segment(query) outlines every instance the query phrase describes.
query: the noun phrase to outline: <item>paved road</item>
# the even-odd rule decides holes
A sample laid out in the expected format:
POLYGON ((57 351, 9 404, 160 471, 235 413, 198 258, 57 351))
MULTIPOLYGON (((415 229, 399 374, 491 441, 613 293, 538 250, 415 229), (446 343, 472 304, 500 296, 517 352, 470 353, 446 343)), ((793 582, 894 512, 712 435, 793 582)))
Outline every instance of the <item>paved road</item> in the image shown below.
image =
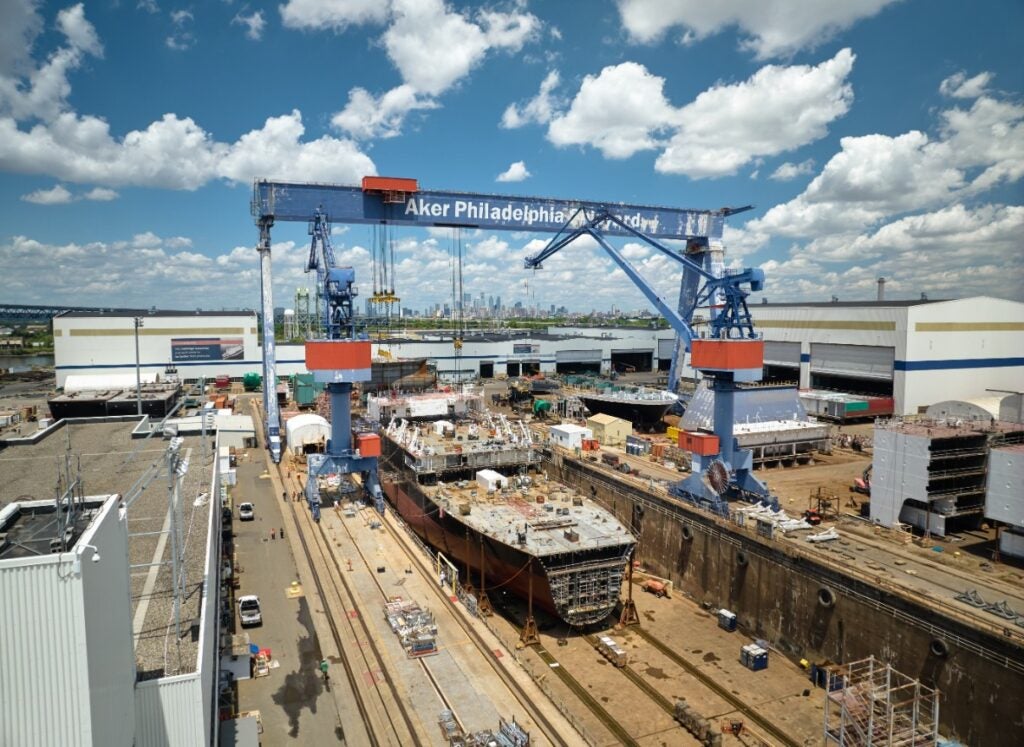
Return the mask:
POLYGON ((238 484, 233 492, 236 507, 240 501, 249 500, 255 504, 256 520, 251 522, 235 522, 237 557, 242 570, 240 594, 256 593, 260 597, 264 620, 263 627, 249 629, 251 640, 262 648, 270 648, 279 668, 272 669, 269 676, 240 682, 239 687, 240 710, 259 709, 265 727, 261 745, 267 747, 294 742, 309 744, 343 744, 345 740, 338 712, 333 699, 324 689, 317 667, 321 657, 320 647, 311 618, 309 604, 318 604, 310 593, 293 600, 285 594, 289 586, 298 576, 289 543, 279 538, 283 503, 266 474, 266 458, 263 450, 252 450, 248 452, 249 461, 240 460, 237 468, 238 484), (275 529, 275 540, 269 540, 271 528, 275 529))

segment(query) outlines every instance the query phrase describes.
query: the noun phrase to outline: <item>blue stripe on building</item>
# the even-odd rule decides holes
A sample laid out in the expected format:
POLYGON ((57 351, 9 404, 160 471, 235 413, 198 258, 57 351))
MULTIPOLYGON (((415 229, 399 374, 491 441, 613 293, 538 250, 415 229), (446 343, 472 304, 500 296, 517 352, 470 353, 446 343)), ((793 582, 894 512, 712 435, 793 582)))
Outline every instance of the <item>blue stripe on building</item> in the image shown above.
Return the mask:
POLYGON ((943 370, 1008 367, 1024 366, 1024 357, 1016 357, 1014 358, 991 358, 908 361, 894 360, 894 370, 907 372, 916 371, 943 370))

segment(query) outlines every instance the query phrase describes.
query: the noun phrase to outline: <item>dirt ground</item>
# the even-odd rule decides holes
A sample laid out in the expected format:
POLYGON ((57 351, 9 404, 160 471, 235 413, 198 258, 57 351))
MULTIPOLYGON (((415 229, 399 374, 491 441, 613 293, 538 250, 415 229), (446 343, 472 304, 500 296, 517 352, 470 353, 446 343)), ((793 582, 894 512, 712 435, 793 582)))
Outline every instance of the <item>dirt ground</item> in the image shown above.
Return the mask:
POLYGON ((849 489, 855 478, 860 477, 865 469, 871 464, 871 452, 858 452, 842 449, 834 449, 832 454, 816 454, 812 465, 803 465, 796 467, 779 467, 756 471, 757 477, 763 481, 779 496, 782 507, 790 514, 799 514, 809 508, 817 508, 815 497, 819 490, 822 497, 832 501, 834 509, 849 513, 858 513, 860 501, 866 496, 854 494, 849 489))

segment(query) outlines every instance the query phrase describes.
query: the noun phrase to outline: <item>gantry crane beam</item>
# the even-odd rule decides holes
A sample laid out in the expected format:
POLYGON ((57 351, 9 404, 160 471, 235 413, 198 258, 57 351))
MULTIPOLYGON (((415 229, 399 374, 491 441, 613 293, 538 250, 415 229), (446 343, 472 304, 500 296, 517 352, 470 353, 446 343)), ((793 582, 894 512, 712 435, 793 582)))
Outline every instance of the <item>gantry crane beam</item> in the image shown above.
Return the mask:
MULTIPOLYGON (((390 201, 387 193, 356 186, 298 183, 256 180, 251 207, 255 219, 271 217, 276 221, 310 221, 318 207, 335 223, 374 224, 383 223, 416 227, 455 227, 550 233, 559 233, 573 215, 603 210, 619 217, 623 224, 654 238, 708 240, 722 237, 725 217, 748 210, 751 206, 703 210, 605 202, 417 189, 406 194, 402 201, 390 201)), ((608 227, 608 235, 629 236, 631 232, 617 227, 608 227)))

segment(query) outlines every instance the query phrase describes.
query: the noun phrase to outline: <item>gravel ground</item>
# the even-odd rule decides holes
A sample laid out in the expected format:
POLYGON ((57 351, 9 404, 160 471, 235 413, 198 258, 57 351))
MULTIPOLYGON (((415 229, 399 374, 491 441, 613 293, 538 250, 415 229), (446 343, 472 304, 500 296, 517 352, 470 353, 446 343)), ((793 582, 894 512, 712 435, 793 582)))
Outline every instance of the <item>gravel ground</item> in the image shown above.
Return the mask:
MULTIPOLYGON (((137 536, 163 530, 168 515, 169 493, 165 454, 168 442, 157 435, 146 441, 130 437, 137 420, 119 422, 67 423, 36 444, 10 446, 0 451, 0 506, 20 498, 40 500, 55 498, 59 477, 70 453, 71 472, 80 474, 85 495, 128 493, 142 478, 152 477, 146 488, 129 507, 129 554, 132 565, 153 563, 161 535, 137 536)), ((202 455, 200 437, 185 438, 180 453, 189 455, 189 467, 180 487, 181 536, 184 544, 184 592, 181 603, 181 638, 176 637, 173 596, 171 536, 167 533, 159 568, 154 568, 155 577, 149 593, 143 593, 151 568, 139 567, 131 570, 132 615, 136 625, 136 657, 139 680, 195 671, 198 651, 198 627, 194 635, 191 625, 199 620, 211 501, 210 496, 196 505, 198 496, 209 493, 213 466, 212 439, 207 440, 206 448, 209 453, 202 455)))

